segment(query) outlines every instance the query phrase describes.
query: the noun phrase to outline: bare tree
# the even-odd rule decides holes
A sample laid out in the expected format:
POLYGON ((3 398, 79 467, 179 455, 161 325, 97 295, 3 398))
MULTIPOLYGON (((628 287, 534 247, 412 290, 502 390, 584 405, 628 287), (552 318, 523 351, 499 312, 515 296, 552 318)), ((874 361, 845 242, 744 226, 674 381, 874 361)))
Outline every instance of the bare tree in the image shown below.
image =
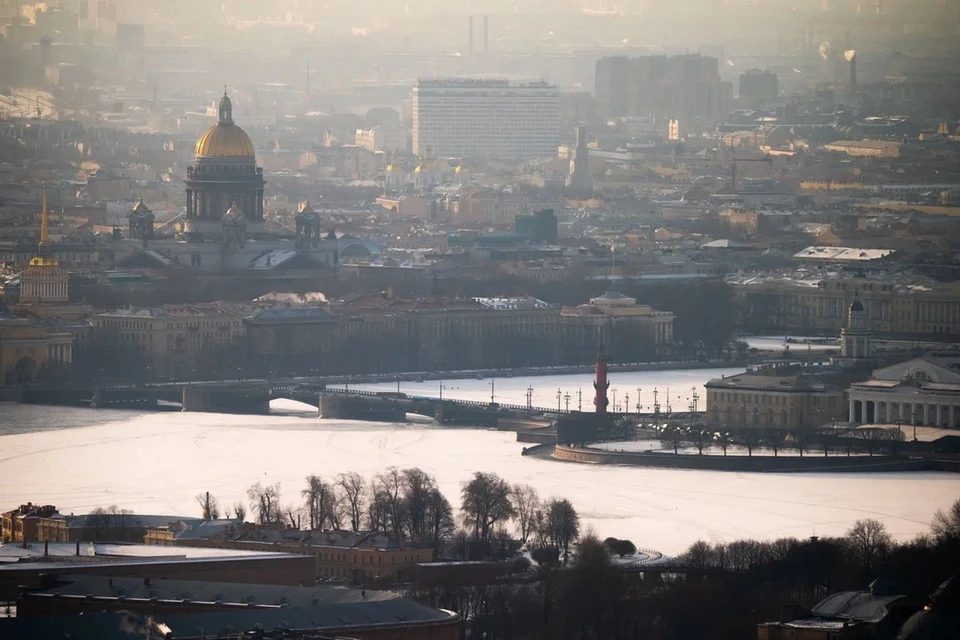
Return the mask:
MULTIPOLYGON (((291 504, 283 507, 283 516, 286 517, 289 527, 298 531, 301 527, 301 515, 304 508, 291 504)), ((278 522, 282 520, 281 518, 278 522)))
POLYGON ((938 510, 935 514, 931 527, 932 534, 938 542, 943 543, 960 540, 960 499, 957 499, 946 512, 942 510, 938 510))
POLYGON ((368 528, 372 531, 382 532, 390 530, 390 509, 388 497, 382 492, 372 491, 371 498, 367 506, 367 522, 368 528))
POLYGON ((716 433, 715 437, 718 444, 721 448, 725 457, 729 446, 734 443, 734 439, 731 433, 727 430, 722 430, 716 433))
POLYGON ((710 544, 701 540, 694 543, 680 558, 681 562, 698 571, 703 571, 711 565, 714 552, 710 544))
POLYGON ((367 486, 362 476, 354 472, 340 474, 337 478, 337 485, 340 491, 342 504, 347 512, 351 527, 354 532, 359 531, 362 525, 362 519, 367 493, 367 486))
MULTIPOLYGON (((853 436, 864 441, 867 447, 869 456, 873 456, 876 449, 882 447, 883 443, 889 441, 890 437, 886 429, 875 427, 868 427, 866 428, 858 428, 853 432, 853 436)), ((895 430, 902 434, 899 429, 895 430)))
POLYGON ((237 501, 233 507, 233 513, 235 518, 243 523, 246 515, 246 507, 241 501, 237 501))
POLYGON ((708 446, 712 439, 713 434, 701 428, 694 427, 688 430, 685 437, 685 441, 695 447, 698 451, 698 455, 703 455, 703 449, 708 446))
POLYGON ((247 493, 252 512, 258 524, 266 524, 281 523, 283 515, 280 503, 280 483, 264 486, 259 482, 248 488, 247 493))
POLYGON ((553 545, 564 550, 565 558, 569 552, 569 545, 578 538, 580 530, 580 522, 578 514, 572 504, 566 499, 559 499, 555 498, 550 500, 545 504, 546 522, 550 540, 553 545))
POLYGON ((736 439, 737 443, 747 448, 749 457, 752 457, 753 449, 760 445, 761 439, 761 435, 756 429, 746 429, 736 432, 736 439))
POLYGON ((197 495, 195 499, 198 504, 201 508, 203 520, 207 521, 219 519, 220 515, 220 506, 218 500, 208 492, 204 492, 197 495))
POLYGON ((437 488, 435 479, 420 468, 410 468, 402 470, 402 497, 404 504, 404 511, 410 536, 414 540, 423 540, 429 532, 427 521, 428 502, 432 494, 437 488))
POLYGON ((846 544, 851 554, 864 572, 869 573, 878 567, 886 556, 892 544, 891 538, 882 523, 874 519, 858 520, 851 530, 846 533, 845 540, 846 544))
POLYGON ((798 451, 800 457, 802 458, 806 449, 807 449, 811 438, 810 431, 800 428, 791 433, 792 440, 794 445, 798 451))
POLYGON ((136 526, 139 522, 131 510, 122 508, 111 504, 108 508, 95 508, 86 516, 85 535, 94 541, 129 541, 131 537, 140 537, 142 542, 142 528, 136 526))
POLYGON ((763 443, 770 447, 773 451, 776 458, 780 450, 783 449, 786 439, 786 432, 781 429, 768 429, 763 432, 763 443))
POLYGON ((339 529, 338 505, 337 496, 333 486, 319 476, 311 475, 306 478, 307 487, 301 492, 308 517, 308 523, 311 530, 317 530, 329 528, 339 529))
POLYGON ((684 436, 686 436, 681 429, 675 426, 666 426, 661 432, 661 446, 672 448, 675 454, 678 454, 679 446, 685 442, 684 436))
POLYGON ((510 499, 511 490, 509 484, 498 475, 493 473, 476 472, 471 480, 464 485, 461 492, 462 501, 461 510, 461 516, 465 525, 473 528, 474 536, 483 541, 489 541, 489 537, 495 525, 511 518, 514 514, 514 509, 510 499))
POLYGON ((403 496, 404 478, 402 472, 395 467, 390 467, 385 472, 375 475, 372 481, 373 492, 376 498, 381 500, 385 506, 389 526, 398 542, 403 540, 406 522, 403 496))
POLYGON ((511 496, 515 512, 520 542, 525 545, 533 532, 535 513, 541 508, 541 501, 535 488, 530 485, 522 484, 515 484, 512 489, 511 496))
POLYGON ((455 533, 455 524, 453 516, 452 506, 445 496, 435 487, 427 496, 425 517, 426 531, 422 543, 433 546, 434 558, 438 555, 444 541, 450 538, 455 533))

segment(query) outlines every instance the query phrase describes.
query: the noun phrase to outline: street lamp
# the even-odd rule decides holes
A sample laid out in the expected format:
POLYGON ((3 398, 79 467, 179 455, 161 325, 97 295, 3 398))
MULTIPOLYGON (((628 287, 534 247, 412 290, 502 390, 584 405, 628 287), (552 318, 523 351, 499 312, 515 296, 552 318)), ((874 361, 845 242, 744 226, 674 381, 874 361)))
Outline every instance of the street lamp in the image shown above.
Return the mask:
POLYGON ((636 405, 637 413, 640 413, 641 409, 641 392, 642 390, 639 386, 637 389, 637 396, 636 394, 637 401, 636 405))
POLYGON ((629 393, 625 393, 624 402, 625 412, 628 413, 630 412, 629 393))
POLYGON ((491 404, 495 404, 495 380, 491 379, 490 385, 491 389, 491 398, 490 402, 491 404))
POLYGON ((616 414, 617 410, 617 401, 616 403, 617 390, 615 387, 612 391, 613 405, 613 410, 616 414))
POLYGON ((568 392, 564 394, 565 403, 566 407, 566 410, 569 414, 570 408, 570 401, 571 397, 569 392, 568 392))
POLYGON ((526 399, 527 409, 530 410, 532 409, 532 400, 533 390, 532 386, 528 386, 528 388, 526 391, 526 399))
POLYGON ((559 387, 556 394, 557 396, 557 408, 558 414, 561 410, 561 390, 559 387))
POLYGON ((578 389, 578 412, 582 412, 582 387, 581 387, 579 388, 578 389))
POLYGON ((445 388, 442 380, 440 380, 439 385, 439 400, 441 400, 442 402, 443 396, 443 392, 444 388, 445 388))

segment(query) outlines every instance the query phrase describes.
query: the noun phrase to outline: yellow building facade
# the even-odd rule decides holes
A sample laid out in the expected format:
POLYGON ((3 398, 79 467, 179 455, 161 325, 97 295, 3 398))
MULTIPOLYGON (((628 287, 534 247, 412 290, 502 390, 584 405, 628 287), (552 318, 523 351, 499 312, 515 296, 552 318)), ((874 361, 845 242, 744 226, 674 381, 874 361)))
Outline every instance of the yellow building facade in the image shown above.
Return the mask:
POLYGON ((47 327, 31 325, 26 320, 0 320, 0 385, 13 386, 33 383, 41 380, 45 372, 55 368, 69 368, 72 362, 73 335, 67 332, 58 332, 47 327))
POLYGON ((801 375, 772 371, 768 372, 748 372, 710 381, 706 384, 707 398, 707 423, 712 426, 725 429, 782 429, 786 430, 813 429, 834 420, 846 420, 846 407, 843 390, 828 383, 801 375))
POLYGON ((245 328, 243 320, 248 310, 244 307, 214 303, 209 305, 168 306, 155 309, 121 309, 93 316, 93 339, 98 340, 104 348, 112 348, 137 354, 142 360, 143 367, 152 379, 167 379, 191 376, 200 371, 222 368, 231 361, 243 362, 245 328))

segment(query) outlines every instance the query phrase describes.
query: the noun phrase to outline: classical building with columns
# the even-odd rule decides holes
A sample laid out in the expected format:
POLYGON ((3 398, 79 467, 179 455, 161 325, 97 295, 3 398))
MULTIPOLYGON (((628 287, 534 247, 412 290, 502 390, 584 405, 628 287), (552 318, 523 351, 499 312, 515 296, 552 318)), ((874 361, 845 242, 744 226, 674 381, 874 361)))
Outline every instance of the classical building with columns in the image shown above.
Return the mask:
POLYGON ((960 427, 960 353, 928 355, 874 371, 871 379, 851 385, 849 392, 849 410, 850 422, 861 424, 899 424, 956 428, 960 427))

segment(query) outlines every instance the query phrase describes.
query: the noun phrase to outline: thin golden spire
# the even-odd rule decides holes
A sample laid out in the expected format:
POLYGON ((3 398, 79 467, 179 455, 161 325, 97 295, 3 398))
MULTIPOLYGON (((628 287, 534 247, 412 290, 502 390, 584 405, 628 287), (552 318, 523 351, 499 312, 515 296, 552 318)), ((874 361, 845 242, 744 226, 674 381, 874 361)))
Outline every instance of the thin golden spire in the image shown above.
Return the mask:
POLYGON ((42 205, 41 226, 39 247, 42 249, 49 245, 48 226, 48 209, 46 188, 44 184, 42 195, 42 205))

